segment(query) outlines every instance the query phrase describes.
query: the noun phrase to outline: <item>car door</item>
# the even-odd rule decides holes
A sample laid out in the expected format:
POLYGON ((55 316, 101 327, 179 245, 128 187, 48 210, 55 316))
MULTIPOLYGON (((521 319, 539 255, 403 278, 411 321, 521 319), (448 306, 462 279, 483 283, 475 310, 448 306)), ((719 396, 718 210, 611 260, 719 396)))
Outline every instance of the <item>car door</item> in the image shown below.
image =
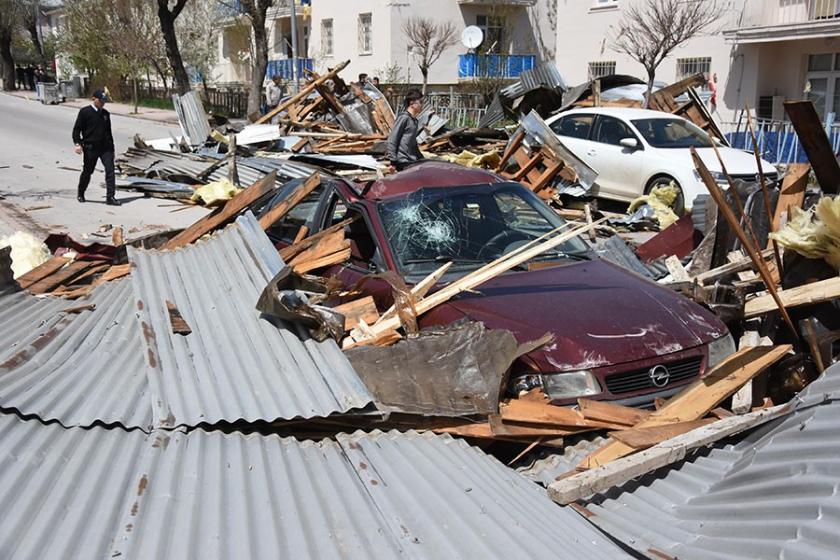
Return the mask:
POLYGON ((593 124, 595 120, 595 115, 587 113, 573 113, 562 117, 549 125, 553 132, 560 137, 561 142, 578 157, 598 171, 586 155, 590 148, 589 138, 593 124))
POLYGON ((593 126, 590 136, 591 141, 586 152, 585 161, 598 171, 599 194, 611 198, 630 200, 644 194, 641 174, 645 155, 641 142, 635 133, 620 119, 607 115, 598 115, 593 126), (628 138, 636 139, 638 148, 623 147, 619 141, 628 138))

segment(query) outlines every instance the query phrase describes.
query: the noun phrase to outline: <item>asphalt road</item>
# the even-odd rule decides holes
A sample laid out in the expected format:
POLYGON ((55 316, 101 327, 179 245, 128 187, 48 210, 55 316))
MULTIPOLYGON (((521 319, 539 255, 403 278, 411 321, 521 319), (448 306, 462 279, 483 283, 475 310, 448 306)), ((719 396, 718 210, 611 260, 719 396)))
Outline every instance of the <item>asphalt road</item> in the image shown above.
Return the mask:
MULTIPOLYGON (((111 235, 97 235, 104 224, 123 227, 127 238, 131 238, 173 227, 183 227, 193 222, 206 212, 195 207, 173 213, 175 202, 159 199, 146 199, 133 193, 117 194, 124 204, 120 207, 105 206, 104 174, 99 163, 86 193, 88 202, 82 205, 76 201, 76 188, 82 165, 82 156, 74 154, 71 133, 78 109, 61 105, 48 105, 0 93, 0 207, 0 237, 24 228, 39 237, 51 232, 66 232, 80 241, 102 241, 111 235)), ((112 127, 118 156, 133 144, 133 136, 138 133, 146 139, 169 136, 170 131, 179 133, 179 127, 112 114, 112 127)))

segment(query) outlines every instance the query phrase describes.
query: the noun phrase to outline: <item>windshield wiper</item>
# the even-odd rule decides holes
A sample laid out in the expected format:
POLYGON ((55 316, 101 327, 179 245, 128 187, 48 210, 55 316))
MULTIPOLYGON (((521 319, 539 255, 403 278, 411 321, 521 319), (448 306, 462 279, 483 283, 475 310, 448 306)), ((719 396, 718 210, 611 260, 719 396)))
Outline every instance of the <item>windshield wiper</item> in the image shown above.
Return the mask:
POLYGON ((549 258, 564 258, 577 261, 589 261, 590 259, 586 254, 570 253, 559 251, 552 252, 547 252, 536 256, 533 260, 549 258))
POLYGON ((443 263, 448 262, 468 264, 483 264, 487 261, 482 260, 458 257, 446 256, 439 255, 435 257, 421 258, 411 259, 403 261, 403 264, 417 264, 434 262, 435 263, 443 263))

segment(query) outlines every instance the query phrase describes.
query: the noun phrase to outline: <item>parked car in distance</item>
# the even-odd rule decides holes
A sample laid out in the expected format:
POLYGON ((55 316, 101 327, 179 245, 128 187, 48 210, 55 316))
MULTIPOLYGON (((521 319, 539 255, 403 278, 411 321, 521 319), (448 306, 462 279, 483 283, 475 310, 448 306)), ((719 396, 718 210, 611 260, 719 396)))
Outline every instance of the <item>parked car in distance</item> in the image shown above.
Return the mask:
MULTIPOLYGON (((510 379, 512 391, 541 387, 556 404, 571 404, 579 397, 617 401, 630 405, 643 405, 674 393, 735 350, 730 334, 714 314, 682 296, 599 258, 582 239, 575 238, 479 286, 475 293, 463 293, 419 317, 420 328, 446 325, 465 318, 484 322, 489 329, 509 329, 521 344, 553 333, 553 342, 520 358, 512 367, 510 379)), ((344 286, 357 285, 362 278, 387 271, 396 272, 411 286, 448 261, 454 263, 435 289, 564 224, 563 220, 530 190, 490 172, 439 162, 426 162, 366 185, 357 185, 341 178, 322 175, 322 185, 267 232, 280 247, 290 244, 302 225, 314 233, 353 216, 357 219, 344 229, 352 251, 349 261, 321 272, 325 276, 337 276, 344 286)), ((370 278, 360 286, 365 295, 371 295, 381 311, 393 304, 391 285, 381 278, 370 278)), ((300 180, 287 184, 258 214, 281 201, 299 184, 300 180)))
MULTIPOLYGON (((678 214, 691 207, 696 195, 709 193, 695 168, 690 151, 693 146, 720 186, 728 189, 728 183, 722 172, 721 164, 712 146, 713 139, 704 131, 684 118, 657 111, 629 108, 580 108, 561 113, 546 120, 547 124, 570 150, 599 173, 593 193, 597 197, 628 202, 647 193, 654 187, 673 183, 681 190, 673 207, 678 214)), ((729 175, 733 179, 757 181, 758 170, 753 153, 731 148, 718 143, 717 147, 729 175)), ((778 180, 778 172, 772 164, 762 160, 762 171, 769 182, 778 180)))

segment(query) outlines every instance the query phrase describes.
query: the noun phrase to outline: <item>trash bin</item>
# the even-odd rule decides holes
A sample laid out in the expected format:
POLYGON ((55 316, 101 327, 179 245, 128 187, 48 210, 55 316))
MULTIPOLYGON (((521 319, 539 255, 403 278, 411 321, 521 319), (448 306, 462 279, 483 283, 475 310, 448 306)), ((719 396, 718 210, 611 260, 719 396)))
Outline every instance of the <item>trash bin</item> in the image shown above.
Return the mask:
POLYGON ((36 84, 36 98, 44 104, 56 104, 60 103, 59 85, 54 83, 48 83, 40 82, 36 84))
POLYGON ((59 86, 61 96, 63 101, 69 98, 75 98, 79 97, 77 88, 77 84, 69 80, 65 80, 60 82, 59 86))

